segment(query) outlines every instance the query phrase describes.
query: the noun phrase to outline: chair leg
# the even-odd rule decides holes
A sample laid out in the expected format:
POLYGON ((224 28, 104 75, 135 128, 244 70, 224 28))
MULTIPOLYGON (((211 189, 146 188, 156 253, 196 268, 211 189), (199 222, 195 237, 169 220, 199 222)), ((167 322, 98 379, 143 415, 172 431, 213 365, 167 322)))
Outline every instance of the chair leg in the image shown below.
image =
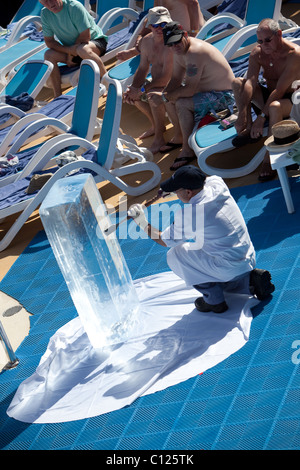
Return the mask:
POLYGON ((281 184, 282 189, 287 208, 288 212, 288 213, 292 213, 295 211, 293 202, 290 190, 290 185, 286 169, 287 168, 283 167, 278 169, 277 168, 278 177, 281 184))

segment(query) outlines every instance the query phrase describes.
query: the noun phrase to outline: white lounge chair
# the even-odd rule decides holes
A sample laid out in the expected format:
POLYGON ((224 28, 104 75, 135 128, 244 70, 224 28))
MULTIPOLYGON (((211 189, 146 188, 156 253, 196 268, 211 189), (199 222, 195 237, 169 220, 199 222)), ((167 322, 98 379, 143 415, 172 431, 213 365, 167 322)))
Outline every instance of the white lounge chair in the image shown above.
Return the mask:
POLYGON ((148 161, 137 151, 128 151, 132 158, 137 158, 135 162, 116 169, 112 169, 115 154, 118 147, 119 131, 122 103, 121 85, 116 81, 109 86, 102 128, 98 146, 85 140, 68 134, 57 136, 42 145, 29 164, 19 175, 18 180, 0 189, 0 220, 9 215, 22 212, 0 242, 0 251, 4 250, 11 242, 31 214, 42 202, 53 183, 74 170, 78 170, 92 172, 96 182, 107 180, 126 193, 132 195, 144 194, 159 184, 161 177, 160 169, 155 163, 148 161), (74 148, 75 146, 89 149, 82 155, 85 159, 72 162, 60 168, 54 168, 52 176, 41 189, 32 194, 26 193, 32 175, 42 169, 56 155, 62 150, 70 146, 74 148), (140 180, 142 172, 151 173, 150 178, 145 182, 133 186, 126 183, 122 178, 127 175, 137 175, 137 180, 140 180))
POLYGON ((20 149, 32 134, 36 137, 46 133, 49 134, 55 130, 63 134, 67 132, 68 134, 91 140, 95 133, 95 129, 98 107, 100 76, 99 69, 94 61, 85 60, 81 62, 79 81, 77 89, 72 117, 71 125, 69 126, 62 120, 46 116, 40 113, 33 113, 23 118, 14 125, 0 146, 0 153, 6 150, 9 145, 18 133, 18 136, 10 147, 4 158, 9 154, 17 156, 19 161, 17 167, 10 167, 6 169, 4 175, 0 177, 0 188, 18 179, 22 176, 22 171, 31 160, 37 152, 39 147, 34 146, 33 148, 22 151, 20 149), (32 122, 25 126, 24 121, 26 119, 26 125, 30 117, 32 122), (21 133, 18 132, 23 128, 21 133))

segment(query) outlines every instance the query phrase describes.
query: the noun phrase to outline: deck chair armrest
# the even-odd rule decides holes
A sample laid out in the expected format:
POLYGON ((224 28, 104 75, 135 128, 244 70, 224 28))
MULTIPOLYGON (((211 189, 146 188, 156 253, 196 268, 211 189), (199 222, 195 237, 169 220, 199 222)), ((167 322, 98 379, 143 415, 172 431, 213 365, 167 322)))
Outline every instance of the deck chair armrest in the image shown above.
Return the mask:
POLYGON ((4 115, 5 114, 10 114, 13 116, 20 118, 22 118, 26 116, 26 113, 20 109, 14 106, 3 104, 1 105, 0 106, 0 116, 4 115))
POLYGON ((77 146, 82 148, 86 150, 91 149, 97 149, 97 147, 92 143, 86 140, 70 134, 63 134, 53 137, 44 143, 38 150, 27 165, 17 176, 16 181, 24 178, 34 172, 40 171, 50 166, 53 166, 51 160, 52 158, 60 153, 67 148, 77 146))
POLYGON ((257 35, 256 37, 257 25, 248 25, 250 26, 245 26, 240 30, 235 33, 230 39, 222 51, 222 53, 227 60, 230 60, 252 50, 254 42, 256 44, 257 35), (243 48, 243 43, 253 36, 253 43, 248 45, 243 48))
POLYGON ((120 7, 114 7, 104 13, 101 17, 97 16, 96 21, 98 26, 102 29, 103 24, 106 22, 108 17, 114 12, 120 9, 120 7))
POLYGON ((26 27, 31 23, 35 23, 38 27, 42 27, 41 23, 41 19, 40 16, 33 16, 29 15, 19 20, 19 21, 13 29, 11 34, 8 39, 6 48, 11 46, 19 41, 26 27))
POLYGON ((204 40, 209 36, 210 36, 214 28, 219 25, 224 24, 229 24, 234 27, 240 28, 244 26, 245 25, 245 21, 240 18, 236 15, 231 13, 226 13, 228 14, 219 14, 209 19, 200 30, 198 34, 197 33, 197 38, 200 39, 204 40))
POLYGON ((36 134, 46 127, 50 126, 59 131, 64 133, 68 132, 69 128, 66 124, 55 118, 45 117, 29 124, 21 133, 10 148, 10 153, 14 154, 18 151, 31 135, 34 134, 38 137, 36 134))
POLYGON ((11 144, 12 144, 13 140, 20 131, 28 124, 46 117, 45 114, 39 113, 29 113, 31 114, 27 114, 15 123, 11 128, 3 140, 0 145, 0 155, 3 155, 11 144))
POLYGON ((107 32, 110 28, 114 21, 120 17, 127 20, 128 23, 133 20, 137 19, 139 15, 136 11, 130 8, 119 8, 117 9, 113 9, 110 14, 107 14, 105 20, 98 23, 98 24, 101 28, 104 34, 107 34, 107 32))

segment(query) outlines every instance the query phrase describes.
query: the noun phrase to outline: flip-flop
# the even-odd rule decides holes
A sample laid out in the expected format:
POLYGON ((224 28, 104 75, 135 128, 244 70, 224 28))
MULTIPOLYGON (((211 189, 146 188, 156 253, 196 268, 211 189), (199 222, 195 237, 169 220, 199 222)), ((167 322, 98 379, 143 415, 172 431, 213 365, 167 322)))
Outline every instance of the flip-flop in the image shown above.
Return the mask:
POLYGON ((275 170, 271 170, 271 172, 267 174, 258 176, 258 180, 261 182, 265 182, 270 181, 276 177, 277 175, 277 171, 275 170))
POLYGON ((271 165, 267 161, 263 161, 261 165, 260 172, 258 178, 259 181, 261 182, 265 182, 269 181, 273 179, 277 176, 277 171, 273 169, 272 169, 271 165))
POLYGON ((183 166, 188 164, 193 161, 196 157, 194 156, 192 157, 179 157, 175 159, 171 167, 170 168, 171 171, 174 171, 183 166), (175 168, 174 165, 176 163, 182 163, 180 162, 185 162, 181 165, 175 168))
POLYGON ((166 147, 168 146, 169 148, 162 150, 161 149, 159 150, 161 153, 165 153, 169 152, 178 148, 180 148, 182 147, 182 143, 178 143, 168 142, 162 147, 166 147))

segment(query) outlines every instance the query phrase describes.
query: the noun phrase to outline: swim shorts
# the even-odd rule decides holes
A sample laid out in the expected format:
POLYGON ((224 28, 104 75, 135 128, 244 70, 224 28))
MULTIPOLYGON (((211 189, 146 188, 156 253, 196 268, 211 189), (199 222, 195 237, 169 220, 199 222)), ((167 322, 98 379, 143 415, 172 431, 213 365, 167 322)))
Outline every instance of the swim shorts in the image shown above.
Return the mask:
MULTIPOLYGON (((265 86, 261 83, 258 83, 259 86, 262 92, 264 102, 265 104, 270 95, 272 91, 273 90, 270 90, 265 86)), ((286 92, 282 98, 283 99, 289 99, 291 102, 292 100, 292 98, 293 92, 286 92)))
POLYGON ((202 119, 206 115, 210 113, 217 114, 215 113, 224 110, 228 108, 233 112, 233 106, 235 103, 233 92, 231 90, 217 91, 213 90, 209 92, 199 92, 193 96, 194 108, 194 119, 196 122, 202 119))

